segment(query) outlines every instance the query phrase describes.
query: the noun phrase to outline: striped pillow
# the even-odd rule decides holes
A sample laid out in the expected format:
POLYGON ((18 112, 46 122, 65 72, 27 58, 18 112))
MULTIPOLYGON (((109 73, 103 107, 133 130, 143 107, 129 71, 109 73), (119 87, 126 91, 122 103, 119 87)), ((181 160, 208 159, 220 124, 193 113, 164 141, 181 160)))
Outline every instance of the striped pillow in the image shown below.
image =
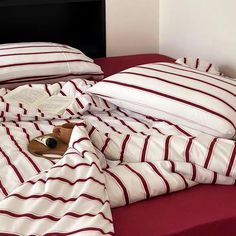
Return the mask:
POLYGON ((199 59, 200 58, 183 57, 178 59, 175 62, 182 65, 192 68, 196 69, 197 70, 210 73, 210 74, 219 75, 223 76, 223 73, 220 72, 218 67, 215 66, 211 63, 207 61, 199 59))
POLYGON ((88 91, 97 95, 121 107, 150 116, 171 121, 178 124, 187 126, 215 136, 230 138, 234 138, 236 130, 236 82, 223 77, 202 72, 173 63, 151 63, 130 68, 103 80, 92 87, 88 91))
POLYGON ((79 50, 66 45, 44 42, 31 42, 29 43, 20 43, 4 44, 0 45, 0 87, 13 88, 26 83, 52 83, 58 81, 63 81, 79 77, 80 78, 91 78, 96 80, 104 78, 100 67, 92 62, 94 61, 85 55, 79 50))

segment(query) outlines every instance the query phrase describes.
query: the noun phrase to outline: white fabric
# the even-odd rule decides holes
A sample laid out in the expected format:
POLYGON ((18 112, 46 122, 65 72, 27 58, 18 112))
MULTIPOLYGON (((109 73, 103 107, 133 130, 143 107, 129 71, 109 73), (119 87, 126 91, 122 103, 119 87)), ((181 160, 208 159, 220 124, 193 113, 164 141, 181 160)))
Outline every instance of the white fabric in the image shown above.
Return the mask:
POLYGON ((106 78, 88 90, 90 92, 103 98, 121 107, 126 108, 139 113, 168 120, 175 123, 187 126, 218 137, 233 138, 236 132, 236 94, 235 92, 236 82, 220 76, 213 75, 172 63, 151 63, 130 68, 119 73, 106 78))
POLYGON ((79 50, 66 45, 46 42, 31 42, 27 43, 22 43, 0 44, 0 87, 13 88, 28 83, 53 83, 58 80, 65 81, 75 78, 80 78, 103 79, 103 73, 100 67, 94 63, 92 59, 88 57, 79 50))
POLYGON ((181 57, 183 58, 178 58, 175 62, 181 65, 187 66, 194 69, 216 75, 222 75, 220 76, 224 75, 220 72, 218 67, 207 61, 197 58, 185 57, 181 57))
MULTIPOLYGON (((62 116, 53 117, 36 110, 30 110, 22 104, 16 105, 4 103, 3 99, 0 103, 1 114, 0 133, 1 137, 0 152, 0 234, 37 235, 112 235, 114 231, 110 207, 122 206, 145 199, 167 193, 185 189, 194 186, 199 183, 206 184, 223 184, 230 185, 235 184, 236 172, 235 158, 236 154, 236 141, 216 138, 182 126, 177 125, 166 120, 141 115, 115 106, 87 93, 88 88, 93 85, 93 81, 77 80, 50 85, 33 85, 34 87, 43 88, 51 94, 63 94, 76 99, 62 116), (27 143, 33 138, 42 134, 50 133, 54 125, 59 125, 66 122, 76 122, 68 149, 63 158, 58 161, 51 161, 34 156, 27 151, 27 143)), ((4 89, 0 89, 0 96, 8 92, 4 89)))

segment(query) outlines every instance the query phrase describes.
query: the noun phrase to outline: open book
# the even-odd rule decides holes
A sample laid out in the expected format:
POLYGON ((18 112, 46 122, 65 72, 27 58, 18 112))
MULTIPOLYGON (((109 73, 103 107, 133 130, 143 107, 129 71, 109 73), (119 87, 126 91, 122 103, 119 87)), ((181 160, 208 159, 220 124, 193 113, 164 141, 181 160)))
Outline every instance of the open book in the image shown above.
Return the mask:
POLYGON ((4 96, 5 101, 12 103, 18 104, 21 103, 28 106, 40 109, 42 112, 55 114, 60 115, 64 112, 67 107, 72 103, 74 99, 71 97, 61 96, 57 95, 49 96, 43 89, 26 87, 18 87, 10 92, 4 96))

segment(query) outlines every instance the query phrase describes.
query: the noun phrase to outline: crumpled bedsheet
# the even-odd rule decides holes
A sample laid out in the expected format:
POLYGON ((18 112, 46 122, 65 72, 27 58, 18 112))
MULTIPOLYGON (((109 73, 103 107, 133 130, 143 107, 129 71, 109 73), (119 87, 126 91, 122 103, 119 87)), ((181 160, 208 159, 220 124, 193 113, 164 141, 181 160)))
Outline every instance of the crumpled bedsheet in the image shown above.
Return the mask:
POLYGON ((92 86, 94 82, 79 79, 66 82, 62 82, 52 85, 26 85, 42 88, 50 94, 59 94, 73 97, 74 101, 61 116, 46 114, 39 110, 27 107, 23 104, 7 104, 2 96, 9 91, 0 88, 0 121, 0 139, 0 234, 31 235, 112 235, 114 231, 111 212, 111 208, 126 205, 160 195, 186 189, 199 184, 220 184, 231 185, 235 184, 236 169, 235 164, 236 146, 235 141, 213 137, 199 132, 190 128, 180 126, 165 120, 141 115, 115 106, 99 98, 85 92, 92 86), (61 160, 49 160, 34 156, 27 151, 27 144, 34 137, 51 132, 52 128, 66 122, 76 122, 71 138, 68 149, 61 160))

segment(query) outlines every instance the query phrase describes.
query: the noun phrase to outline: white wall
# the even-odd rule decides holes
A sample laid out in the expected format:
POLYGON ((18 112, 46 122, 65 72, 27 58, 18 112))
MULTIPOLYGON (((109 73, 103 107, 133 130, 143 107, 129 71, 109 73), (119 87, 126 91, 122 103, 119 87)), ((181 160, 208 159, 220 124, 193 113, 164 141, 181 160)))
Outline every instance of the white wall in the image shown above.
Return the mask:
POLYGON ((225 74, 236 77, 236 0, 160 0, 159 11, 159 52, 176 58, 184 56, 200 57, 218 65, 225 74))
POLYGON ((160 0, 106 0, 106 30, 107 56, 113 56, 134 54, 145 53, 154 53, 158 52, 158 14, 159 16, 158 1, 160 0))

